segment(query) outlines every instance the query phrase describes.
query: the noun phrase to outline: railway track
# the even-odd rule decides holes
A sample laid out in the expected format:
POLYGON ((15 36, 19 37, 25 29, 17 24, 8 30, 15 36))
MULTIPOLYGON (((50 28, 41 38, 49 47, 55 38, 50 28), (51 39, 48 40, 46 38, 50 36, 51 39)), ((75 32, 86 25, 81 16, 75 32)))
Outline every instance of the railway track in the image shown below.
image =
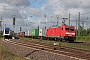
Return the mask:
POLYGON ((60 46, 56 46, 45 44, 29 43, 27 43, 22 41, 10 40, 5 40, 3 41, 11 44, 12 44, 21 46, 29 48, 32 48, 36 50, 42 50, 56 54, 70 57, 70 58, 74 58, 80 60, 80 59, 83 60, 90 60, 90 51, 86 50, 77 49, 73 48, 71 48, 60 46))
POLYGON ((86 46, 90 46, 90 43, 84 42, 74 42, 71 44, 77 44, 86 46))

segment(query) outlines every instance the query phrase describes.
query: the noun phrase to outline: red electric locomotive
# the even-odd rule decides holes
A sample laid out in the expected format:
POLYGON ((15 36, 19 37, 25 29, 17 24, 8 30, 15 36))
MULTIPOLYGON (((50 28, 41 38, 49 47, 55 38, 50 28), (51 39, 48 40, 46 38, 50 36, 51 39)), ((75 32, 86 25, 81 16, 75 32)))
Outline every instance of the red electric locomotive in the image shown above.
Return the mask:
POLYGON ((47 38, 50 39, 58 40, 63 41, 74 42, 74 41, 76 38, 76 31, 74 26, 68 26, 64 24, 61 25, 63 26, 52 28, 48 28, 46 34, 47 38))

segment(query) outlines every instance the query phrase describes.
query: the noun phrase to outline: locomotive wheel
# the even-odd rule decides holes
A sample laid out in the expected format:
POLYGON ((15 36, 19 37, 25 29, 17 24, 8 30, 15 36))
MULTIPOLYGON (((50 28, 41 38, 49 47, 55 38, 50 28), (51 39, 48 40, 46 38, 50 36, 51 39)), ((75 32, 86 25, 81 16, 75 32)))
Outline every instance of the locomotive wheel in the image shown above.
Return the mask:
POLYGON ((62 42, 62 39, 60 39, 60 42, 62 42))
POLYGON ((73 40, 69 41, 72 43, 75 41, 73 40))

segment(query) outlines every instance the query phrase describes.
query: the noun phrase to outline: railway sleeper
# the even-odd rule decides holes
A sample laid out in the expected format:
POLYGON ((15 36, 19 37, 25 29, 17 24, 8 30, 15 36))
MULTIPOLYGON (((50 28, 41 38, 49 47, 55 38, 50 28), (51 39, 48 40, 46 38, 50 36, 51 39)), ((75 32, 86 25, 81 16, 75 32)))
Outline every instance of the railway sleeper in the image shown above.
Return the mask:
POLYGON ((43 47, 42 50, 45 50, 43 47))
POLYGON ((56 50, 56 48, 53 49, 56 50))

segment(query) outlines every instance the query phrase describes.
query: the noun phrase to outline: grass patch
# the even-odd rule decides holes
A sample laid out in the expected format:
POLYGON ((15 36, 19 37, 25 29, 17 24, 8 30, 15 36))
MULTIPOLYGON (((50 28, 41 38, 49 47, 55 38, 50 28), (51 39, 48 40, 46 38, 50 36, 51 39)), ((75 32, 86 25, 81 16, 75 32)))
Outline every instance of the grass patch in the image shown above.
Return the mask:
POLYGON ((13 52, 9 50, 9 49, 5 47, 1 44, 0 45, 0 60, 26 60, 24 57, 18 56, 14 54, 13 53, 13 52))
POLYGON ((86 50, 90 50, 90 46, 85 45, 81 45, 77 43, 78 44, 72 43, 60 43, 60 46, 70 47, 75 48, 86 50))
POLYGON ((76 39, 77 42, 85 42, 90 43, 90 36, 77 36, 76 39))
POLYGON ((34 39, 22 37, 19 39, 31 42, 40 43, 51 44, 55 43, 57 41, 52 41, 46 40, 34 39))
POLYGON ((0 38, 4 37, 2 36, 4 35, 0 34, 0 38))

